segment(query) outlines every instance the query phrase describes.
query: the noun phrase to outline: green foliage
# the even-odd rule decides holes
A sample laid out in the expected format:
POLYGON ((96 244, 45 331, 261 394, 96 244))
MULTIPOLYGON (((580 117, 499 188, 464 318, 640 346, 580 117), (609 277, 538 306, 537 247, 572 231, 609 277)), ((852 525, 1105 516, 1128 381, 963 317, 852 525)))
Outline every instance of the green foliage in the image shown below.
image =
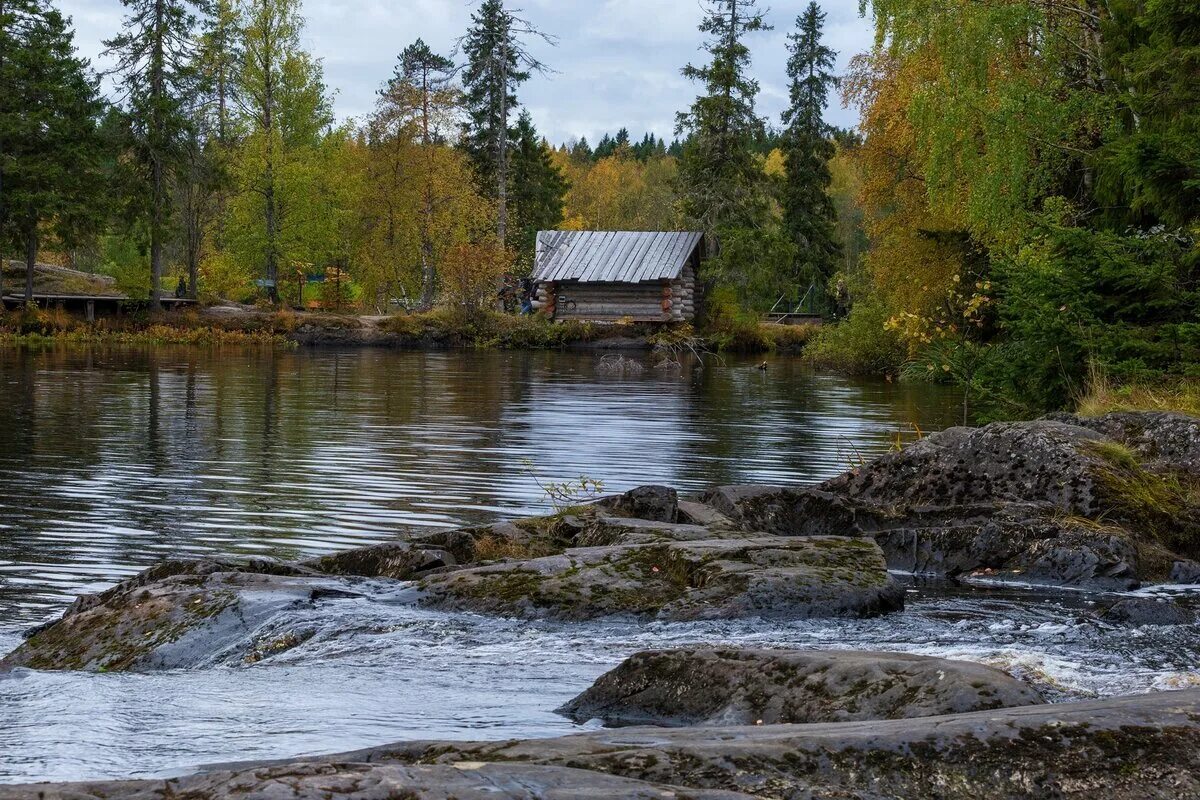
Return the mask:
POLYGON ((754 110, 759 84, 748 76, 751 52, 745 40, 749 34, 770 30, 755 0, 710 0, 699 30, 709 36, 704 48, 712 57, 711 63, 699 67, 688 64, 683 70, 684 77, 702 84, 702 92, 688 111, 677 115, 677 133, 688 135, 679 166, 681 205, 685 215, 706 232, 756 226, 763 221, 767 212, 764 175, 751 148, 765 126, 754 110))
POLYGON ((833 72, 837 53, 822 43, 825 14, 816 2, 812 2, 797 20, 797 30, 789 35, 789 59, 786 71, 790 79, 790 107, 782 114, 786 128, 782 142, 786 171, 782 181, 781 202, 783 210, 783 224, 796 248, 795 265, 790 276, 797 285, 806 287, 814 283, 824 284, 835 271, 840 249, 837 237, 835 207, 829 191, 832 180, 829 163, 836 153, 831 130, 823 118, 829 91, 837 84, 833 72))
POLYGON ((1002 288, 999 311, 1007 351, 988 378, 1016 403, 1032 411, 1065 407, 1084 390, 1088 370, 1098 365, 1119 382, 1145 380, 1164 373, 1195 373, 1200 359, 1200 297, 1196 290, 1197 268, 1194 243, 1166 233, 1132 236, 1079 227, 1052 220, 1045 222, 1017 257, 998 266, 1002 288))
POLYGON ((0 97, 0 252, 10 243, 22 246, 27 264, 26 292, 32 289, 33 272, 42 239, 49 233, 61 244, 73 248, 98 228, 106 206, 101 167, 103 151, 97 125, 103 106, 95 79, 88 72, 86 62, 76 57, 68 20, 55 10, 42 9, 33 4, 8 4, 0 20, 0 78, 4 79, 0 97))
POLYGON ((704 263, 701 277, 733 292, 739 305, 747 310, 762 312, 767 311, 778 297, 785 295, 797 302, 799 288, 792 268, 795 262, 797 247, 780 228, 772 226, 767 228, 723 228, 718 230, 719 252, 704 263))
POLYGON ((851 374, 893 374, 906 359, 906 350, 899 338, 886 325, 890 312, 878 296, 870 295, 855 304, 847 317, 835 325, 824 326, 804 352, 815 365, 851 374))
POLYGON ((517 224, 509 231, 509 246, 518 253, 518 267, 527 274, 532 268, 537 231, 556 229, 563 222, 565 197, 568 189, 568 184, 553 162, 549 148, 538 135, 528 111, 520 115, 516 128, 516 144, 512 157, 512 171, 513 191, 511 196, 517 224))

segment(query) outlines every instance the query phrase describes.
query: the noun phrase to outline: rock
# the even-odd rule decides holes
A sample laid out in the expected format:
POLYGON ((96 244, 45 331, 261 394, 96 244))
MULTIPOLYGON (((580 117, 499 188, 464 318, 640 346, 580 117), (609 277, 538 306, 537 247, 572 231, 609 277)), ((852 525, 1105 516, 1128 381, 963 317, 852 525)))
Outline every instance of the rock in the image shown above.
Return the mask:
POLYGON ((810 489, 796 489, 756 485, 718 487, 704 494, 700 500, 744 529, 786 536, 830 535, 837 536, 853 536, 862 534, 854 505, 831 493, 810 489))
POLYGON ((680 500, 678 504, 679 516, 679 522, 703 526, 716 529, 731 529, 735 528, 733 521, 712 507, 696 500, 680 500))
POLYGON ((1169 578, 1172 583, 1183 584, 1200 584, 1200 563, 1189 560, 1181 560, 1173 563, 1169 578))
POLYGON ((421 548, 405 542, 397 542, 352 549, 303 562, 303 565, 325 574, 374 578, 389 578, 397 580, 411 580, 428 571, 457 564, 454 556, 446 550, 421 548))
POLYGON ((169 780, 120 781, 0 788, 0 800, 166 800, 170 798, 202 798, 206 800, 378 800, 597 800, 601 798, 628 798, 632 800, 678 800, 685 797, 697 800, 753 800, 749 795, 718 790, 687 790, 591 771, 552 766, 461 761, 453 765, 349 764, 300 763, 235 771, 222 771, 169 780))
POLYGON ((1050 419, 1097 431, 1109 439, 1123 444, 1149 464, 1183 470, 1200 477, 1200 419, 1182 414, 1166 412, 1116 412, 1097 417, 1087 417, 1069 414, 1051 415, 1050 419))
POLYGON ((998 423, 977 429, 953 428, 937 433, 821 485, 824 491, 878 507, 952 507, 1007 503, 1044 503, 1064 513, 1091 516, 1104 512, 1095 475, 1106 465, 1101 456, 1088 447, 1106 441, 1102 435, 1090 429, 1050 420, 1032 422, 998 423))
POLYGON ((485 797, 554 798, 660 797, 635 792, 668 791, 677 799, 731 797, 714 792, 737 792, 765 800, 1095 800, 1178 800, 1200 796, 1200 689, 1081 702, 1032 706, 923 718, 795 725, 689 728, 620 728, 551 739, 495 742, 415 741, 272 765, 241 765, 186 778, 164 780, 0 787, 0 800, 163 800, 167 798, 367 798, 474 798, 476 787, 492 792, 485 797), (466 774, 484 772, 478 784, 462 783, 459 776, 436 771, 458 765, 466 774), (535 768, 567 768, 558 773, 538 773, 535 768), (414 771, 375 771, 400 765, 414 771), (621 778, 638 783, 611 783, 621 778))
MULTIPOLYGON (((1200 421, 1178 415, 1132 414, 1086 420, 1066 415, 1032 422, 994 424, 978 429, 954 428, 931 436, 809 490, 804 504, 825 503, 829 517, 845 524, 848 515, 856 528, 877 538, 893 568, 944 576, 990 578, 1110 590, 1136 588, 1144 581, 1166 581, 1174 563, 1200 552, 1200 509, 1194 446, 1200 438, 1200 421)), ((733 497, 714 495, 709 502, 739 521, 780 532, 781 526, 762 519, 787 520, 798 528, 795 491, 759 489, 733 497)))
POLYGON ((667 487, 650 485, 639 487, 619 495, 597 501, 594 505, 603 509, 613 516, 640 519, 655 522, 675 523, 678 519, 678 497, 675 489, 667 487))
POLYGON ((1137 626, 1153 625, 1158 626, 1181 625, 1191 625, 1198 621, 1196 613, 1173 600, 1164 598, 1131 597, 1118 600, 1100 614, 1100 618, 1108 622, 1137 626))
POLYGON ((310 570, 259 560, 239 563, 205 560, 169 562, 144 572, 100 594, 78 599, 57 622, 36 629, 16 650, 0 661, 0 672, 17 667, 48 670, 130 671, 189 667, 208 662, 231 646, 245 645, 260 658, 302 642, 311 633, 277 631, 270 641, 247 642, 257 627, 284 610, 316 607, 318 603, 354 594, 343 582, 318 576, 310 570), (272 572, 247 571, 255 565, 272 572))
POLYGON ((1041 705, 926 718, 801 725, 665 729, 621 728, 555 739, 500 743, 403 743, 339 756, 335 761, 450 763, 463 760, 563 765, 685 787, 736 790, 764 798, 833 798, 929 800, 1094 800, 1182 799, 1200 796, 1200 689, 1075 703, 1041 705))
POLYGON ((722 648, 640 652, 599 678, 593 686, 558 710, 578 723, 598 718, 609 725, 657 725, 666 726, 779 724, 913 718, 1043 703, 1036 690, 998 670, 974 663, 905 654, 839 651, 746 650, 722 648))
POLYGON ((742 539, 719 539, 570 549, 560 555, 524 561, 513 561, 430 576, 419 583, 422 605, 439 609, 528 618, 588 619, 611 615, 628 615, 665 620, 727 618, 757 616, 794 618, 875 615, 903 608, 903 595, 889 574, 879 547, 871 540, 829 537, 754 537, 742 539))

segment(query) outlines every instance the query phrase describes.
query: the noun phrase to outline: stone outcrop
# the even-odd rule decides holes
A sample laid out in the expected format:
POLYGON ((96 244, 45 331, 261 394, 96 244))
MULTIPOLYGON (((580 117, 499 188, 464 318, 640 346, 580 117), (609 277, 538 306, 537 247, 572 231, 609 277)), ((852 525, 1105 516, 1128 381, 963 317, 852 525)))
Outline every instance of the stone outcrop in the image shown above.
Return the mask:
POLYGON ((1186 582, 1200 574, 1194 567, 1200 545, 1200 420, 1176 414, 1116 414, 1090 419, 1063 415, 1033 422, 993 424, 980 429, 954 428, 931 436, 808 490, 761 486, 719 487, 700 497, 702 502, 743 529, 795 536, 826 534, 875 536, 894 569, 953 577, 1002 579, 1106 589, 1133 588, 1145 582, 1172 580, 1186 582))
POLYGON ((708 725, 740 725, 829 722, 913 718, 1037 704, 1043 702, 1036 690, 1000 671, 980 664, 899 653, 835 651, 750 650, 731 648, 642 651, 598 679, 593 686, 558 710, 578 723, 598 718, 609 725, 659 725, 669 727, 708 725))
POLYGON ((825 537, 759 537, 578 548, 540 559, 499 563, 432 576, 419 582, 421 604, 432 608, 507 616, 579 620, 614 615, 670 620, 728 618, 754 616, 795 618, 875 615, 903 608, 903 595, 889 574, 878 546, 868 539, 825 537))
POLYGON ((286 764, 227 767, 192 777, 164 780, 0 787, 0 800, 164 800, 187 797, 221 800, 236 798, 436 798, 531 798, 662 797, 666 791, 678 798, 754 797, 763 800, 826 798, 833 800, 1046 800, 1180 800, 1200 795, 1200 689, 1057 705, 1040 705, 925 718, 817 724, 686 728, 621 728, 552 739, 494 742, 408 742, 286 764), (440 771, 457 766, 463 775, 440 771))
MULTIPOLYGON (((797 618, 876 615, 903 608, 903 595, 887 571, 882 552, 871 538, 811 537, 769 537, 719 524, 703 525, 614 516, 596 506, 557 516, 455 530, 411 534, 406 540, 358 548, 292 565, 265 559, 174 561, 152 568, 100 594, 81 598, 58 620, 31 632, 20 648, 0 661, 0 670, 21 667, 52 670, 144 670, 197 666, 214 661, 252 663, 295 647, 313 636, 327 614, 325 603, 348 596, 368 600, 391 582, 388 603, 399 598, 433 608, 517 617, 582 620, 614 615, 667 620, 761 616, 797 618)), ((667 501, 617 504, 617 512, 655 517, 677 516, 670 508, 671 492, 631 492, 636 499, 654 495, 667 501)))

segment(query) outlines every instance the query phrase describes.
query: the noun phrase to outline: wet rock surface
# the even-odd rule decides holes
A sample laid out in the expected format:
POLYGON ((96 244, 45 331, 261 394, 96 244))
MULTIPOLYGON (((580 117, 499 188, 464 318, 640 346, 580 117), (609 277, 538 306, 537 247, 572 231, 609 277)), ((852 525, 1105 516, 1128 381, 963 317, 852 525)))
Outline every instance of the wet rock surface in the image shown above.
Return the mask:
POLYGON ((897 653, 762 650, 706 648, 640 652, 599 678, 593 686, 561 708, 559 712, 580 723, 596 718, 608 725, 657 725, 671 727, 706 725, 742 725, 829 722, 913 718, 1037 704, 1044 702, 1033 688, 996 669, 973 663, 897 653))
POLYGON ((1200 620, 1195 610, 1174 599, 1133 597, 1120 599, 1111 605, 1100 614, 1100 619, 1111 623, 1134 626, 1152 625, 1157 626, 1191 625, 1200 620))

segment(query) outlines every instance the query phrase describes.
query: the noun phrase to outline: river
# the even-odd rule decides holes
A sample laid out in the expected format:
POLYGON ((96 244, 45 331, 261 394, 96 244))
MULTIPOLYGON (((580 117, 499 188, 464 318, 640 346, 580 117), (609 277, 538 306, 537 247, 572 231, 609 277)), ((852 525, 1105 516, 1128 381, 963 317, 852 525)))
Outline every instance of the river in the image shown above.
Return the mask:
MULTIPOLYGON (((607 374, 597 354, 461 352, 62 349, 0 351, 0 652, 16 646, 24 628, 54 616, 79 593, 95 591, 168 556, 234 552, 292 558, 386 540, 406 528, 446 527, 547 512, 549 505, 539 484, 589 475, 614 492, 653 482, 694 490, 721 483, 811 483, 957 420, 959 399, 946 388, 816 374, 794 359, 710 359, 708 365, 607 374)), ((307 644, 251 667, 215 662, 202 669, 141 675, 14 673, 0 677, 0 781, 165 775, 208 762, 329 752, 408 738, 490 738, 556 735, 578 729, 552 711, 629 653, 648 647, 706 641, 788 646, 877 648, 972 658, 1009 669, 1036 684, 1052 699, 1167 688, 1195 682, 1200 645, 1167 631, 1113 629, 1086 618, 1096 596, 1005 588, 974 590, 910 582, 908 611, 876 621, 534 624, 436 613, 387 602, 387 592, 344 603, 307 644)))

